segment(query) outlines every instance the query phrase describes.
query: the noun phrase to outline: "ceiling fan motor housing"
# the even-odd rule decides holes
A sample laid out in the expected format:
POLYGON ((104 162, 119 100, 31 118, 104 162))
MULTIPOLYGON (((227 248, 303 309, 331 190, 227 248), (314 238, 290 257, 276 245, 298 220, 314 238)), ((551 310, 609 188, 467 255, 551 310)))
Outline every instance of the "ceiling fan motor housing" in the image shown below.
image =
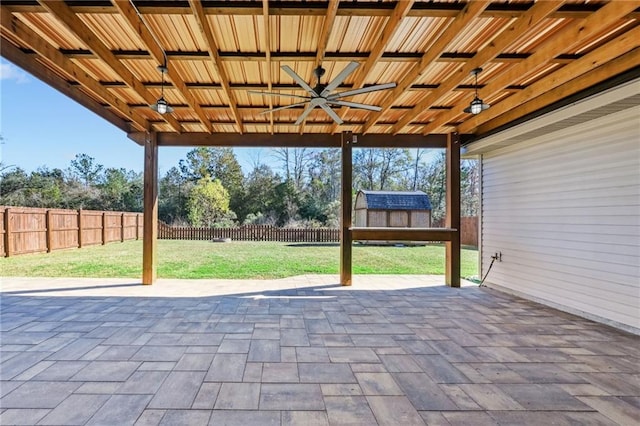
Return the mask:
POLYGON ((320 65, 314 69, 314 75, 317 77, 318 81, 319 81, 321 77, 325 74, 326 70, 320 65))

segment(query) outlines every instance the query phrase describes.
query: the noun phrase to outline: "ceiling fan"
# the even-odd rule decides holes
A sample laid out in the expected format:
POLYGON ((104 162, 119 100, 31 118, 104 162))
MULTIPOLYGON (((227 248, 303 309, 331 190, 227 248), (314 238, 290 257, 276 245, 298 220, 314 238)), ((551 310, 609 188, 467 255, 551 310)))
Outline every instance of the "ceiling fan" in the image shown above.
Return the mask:
POLYGON ((314 69, 314 74, 317 78, 317 84, 313 88, 307 83, 287 65, 280 67, 299 84, 310 96, 305 96, 272 92, 250 91, 248 93, 270 96, 280 96, 304 99, 304 101, 263 111, 262 114, 301 106, 308 104, 303 112, 296 121, 294 125, 300 125, 317 105, 321 108, 338 124, 343 124, 343 120, 338 115, 331 107, 336 105, 372 111, 381 111, 381 107, 341 100, 342 98, 396 87, 396 83, 388 83, 364 87, 362 88, 340 92, 332 93, 359 65, 360 63, 352 61, 328 84, 322 84, 321 79, 326 71, 321 65, 314 69))

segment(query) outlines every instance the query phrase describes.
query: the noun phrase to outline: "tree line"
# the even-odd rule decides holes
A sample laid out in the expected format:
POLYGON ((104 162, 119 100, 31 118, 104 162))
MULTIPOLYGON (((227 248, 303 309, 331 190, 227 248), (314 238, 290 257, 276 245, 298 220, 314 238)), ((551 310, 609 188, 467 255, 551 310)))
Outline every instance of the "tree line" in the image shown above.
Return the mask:
MULTIPOLYGON (((341 171, 340 149, 281 148, 271 150, 272 161, 268 164, 255 160, 249 173, 244 173, 233 150, 229 148, 197 147, 159 178, 159 219, 170 224, 225 227, 241 224, 266 224, 295 227, 335 227, 339 226, 341 171)), ((130 211, 142 211, 143 183, 142 173, 120 168, 106 168, 87 154, 78 154, 66 170, 44 168, 28 173, 17 167, 0 167, 0 204, 13 206, 130 211)), ((428 194, 432 204, 432 218, 436 223, 443 218, 445 206, 445 150, 407 149, 353 149, 353 189, 388 190, 422 190, 428 194)), ((475 161, 463 160, 461 167, 462 216, 477 215, 479 182, 478 166, 475 161)))

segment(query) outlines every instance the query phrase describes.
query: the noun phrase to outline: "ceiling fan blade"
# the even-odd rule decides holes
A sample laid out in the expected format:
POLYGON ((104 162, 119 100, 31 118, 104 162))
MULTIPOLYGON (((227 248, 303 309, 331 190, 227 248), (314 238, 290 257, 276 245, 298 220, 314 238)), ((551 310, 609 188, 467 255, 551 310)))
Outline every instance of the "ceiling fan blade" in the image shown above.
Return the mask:
POLYGON ((320 106, 336 123, 340 125, 343 124, 343 120, 327 105, 323 103, 324 104, 320 104, 320 106))
POLYGON ((314 108, 316 104, 310 103, 304 111, 298 118, 294 124, 296 125, 300 125, 306 118, 314 108))
POLYGON ((378 112, 382 110, 382 108, 378 106, 364 104, 352 102, 336 100, 327 100, 327 103, 331 104, 336 105, 344 106, 352 108, 363 109, 378 112))
POLYGON ((291 94, 277 93, 273 92, 269 92, 255 91, 249 90, 248 93, 260 95, 271 96, 277 96, 290 97, 304 99, 310 99, 310 97, 291 94))
POLYGON ((340 98, 350 96, 382 90, 388 89, 396 87, 396 83, 394 82, 392 83, 388 83, 361 88, 338 93, 328 96, 327 99, 331 100, 340 98))
POLYGON ((288 66, 284 64, 281 68, 290 76, 304 89, 312 95, 312 97, 317 97, 319 96, 305 81, 288 66))
POLYGON ((265 110, 259 113, 260 115, 269 113, 281 110, 293 108, 306 104, 308 102, 299 102, 301 103, 296 103, 284 106, 274 108, 265 110))
POLYGON ((325 96, 335 89, 341 84, 342 84, 347 77, 359 66, 359 62, 352 61, 327 85, 320 95, 321 96, 325 96))

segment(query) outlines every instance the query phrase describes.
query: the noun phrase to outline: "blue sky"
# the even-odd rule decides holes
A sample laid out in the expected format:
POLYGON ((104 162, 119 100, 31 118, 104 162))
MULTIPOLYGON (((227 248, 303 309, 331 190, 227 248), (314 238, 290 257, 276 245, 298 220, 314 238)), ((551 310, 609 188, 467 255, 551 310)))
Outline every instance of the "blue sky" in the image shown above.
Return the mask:
MULTIPOLYGON (((95 158, 98 163, 107 167, 124 168, 137 171, 143 171, 143 148, 127 138, 126 134, 119 129, 24 71, 7 61, 0 59, 0 133, 3 139, 0 148, 0 160, 3 165, 14 165, 31 172, 41 166, 66 169, 76 154, 85 153, 95 158)), ((236 149, 236 155, 245 172, 249 172, 256 161, 269 164, 273 161, 268 149, 236 149)), ((167 148, 159 148, 159 172, 161 176, 181 159, 185 157, 190 148, 167 148)))

